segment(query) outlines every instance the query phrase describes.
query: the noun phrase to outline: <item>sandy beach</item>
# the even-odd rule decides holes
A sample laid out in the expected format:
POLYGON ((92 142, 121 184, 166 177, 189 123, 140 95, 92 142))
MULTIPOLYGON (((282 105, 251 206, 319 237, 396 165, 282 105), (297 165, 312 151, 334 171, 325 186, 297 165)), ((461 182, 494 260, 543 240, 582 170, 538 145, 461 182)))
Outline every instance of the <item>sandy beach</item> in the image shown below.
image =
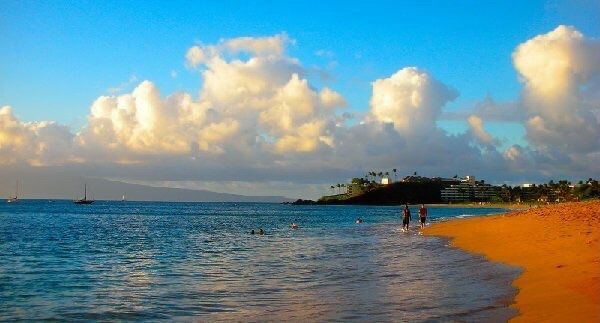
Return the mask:
POLYGON ((453 246, 475 253, 482 254, 491 260, 522 268, 523 272, 513 283, 519 290, 513 305, 520 313, 511 321, 518 322, 560 321, 585 322, 600 322, 600 200, 585 202, 577 202, 546 206, 520 211, 515 211, 502 215, 453 220, 435 224, 425 230, 424 234, 449 237, 453 246))

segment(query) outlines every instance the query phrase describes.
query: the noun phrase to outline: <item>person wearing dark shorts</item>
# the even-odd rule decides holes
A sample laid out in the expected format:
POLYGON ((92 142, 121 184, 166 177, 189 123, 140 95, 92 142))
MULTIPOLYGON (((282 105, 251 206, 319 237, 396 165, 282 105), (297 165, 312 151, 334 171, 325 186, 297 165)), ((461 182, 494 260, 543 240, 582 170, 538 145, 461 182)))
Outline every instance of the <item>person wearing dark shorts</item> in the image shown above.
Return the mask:
POLYGON ((410 210, 408 207, 408 205, 405 205, 405 207, 403 210, 403 229, 407 231, 409 230, 409 223, 411 219, 411 215, 410 210))
POLYGON ((421 228, 425 228, 426 219, 428 214, 427 213, 427 208, 422 203, 420 210, 419 209, 420 222, 421 228))

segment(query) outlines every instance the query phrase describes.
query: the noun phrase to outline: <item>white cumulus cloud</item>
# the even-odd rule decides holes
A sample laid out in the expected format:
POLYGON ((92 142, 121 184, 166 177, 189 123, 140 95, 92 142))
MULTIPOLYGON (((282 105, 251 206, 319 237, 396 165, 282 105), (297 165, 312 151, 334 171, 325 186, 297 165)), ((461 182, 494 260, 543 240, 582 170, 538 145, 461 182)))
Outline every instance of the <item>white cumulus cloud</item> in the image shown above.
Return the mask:
POLYGON ((457 93, 442 83, 436 80, 427 73, 415 67, 408 67, 400 70, 388 78, 373 81, 373 92, 370 103, 373 116, 379 121, 393 123, 396 130, 405 133, 433 127, 441 112, 441 108, 448 102, 456 98, 457 93))
POLYGON ((588 89, 598 89, 600 80, 600 40, 587 38, 573 27, 561 25, 549 33, 537 36, 518 46, 513 55, 513 62, 525 86, 523 92, 523 108, 528 116, 526 121, 527 135, 532 144, 539 147, 551 147, 567 153, 588 153, 600 150, 600 125, 597 112, 600 107, 600 99, 588 89))
POLYGON ((68 161, 73 161, 73 156, 71 155, 72 141, 73 136, 70 132, 68 128, 49 121, 23 123, 16 118, 10 106, 5 106, 0 109, 0 164, 8 164, 13 163, 26 162, 34 166, 39 166, 61 164, 68 161))
POLYGON ((309 153, 332 143, 325 126, 327 120, 334 117, 336 109, 343 107, 346 103, 342 96, 330 88, 314 89, 302 75, 305 71, 297 60, 283 55, 286 44, 290 42, 285 33, 270 37, 256 38, 245 37, 223 40, 218 45, 196 46, 189 49, 187 55, 189 65, 202 66, 203 83, 198 100, 194 101, 188 93, 177 93, 164 98, 153 83, 149 81, 141 82, 131 93, 118 96, 104 96, 97 99, 92 106, 88 124, 77 138, 80 148, 93 155, 104 150, 103 156, 118 156, 117 160, 127 163, 140 160, 150 155, 179 155, 206 158, 210 155, 235 156, 252 156, 268 154, 297 153, 309 153), (253 54, 245 59, 230 55, 241 51, 253 54))

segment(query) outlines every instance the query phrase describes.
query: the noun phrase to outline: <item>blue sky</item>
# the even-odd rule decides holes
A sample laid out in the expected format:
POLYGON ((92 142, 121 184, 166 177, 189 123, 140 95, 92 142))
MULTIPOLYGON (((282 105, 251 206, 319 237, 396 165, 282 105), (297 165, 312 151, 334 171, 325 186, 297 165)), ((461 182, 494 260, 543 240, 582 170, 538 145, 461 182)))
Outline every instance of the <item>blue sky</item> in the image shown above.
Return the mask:
POLYGON ((433 1, 404 2, 392 1, 376 3, 337 1, 286 1, 276 4, 271 1, 228 1, 204 3, 195 1, 175 1, 167 3, 159 1, 80 1, 76 2, 2 1, 0 15, 0 76, 0 105, 12 105, 23 120, 53 120, 76 127, 81 126, 93 100, 110 88, 125 83, 134 74, 139 80, 148 79, 156 83, 165 95, 181 89, 197 94, 201 82, 196 72, 184 68, 185 50, 197 42, 214 43, 223 38, 271 35, 284 31, 297 42, 289 50, 291 56, 299 58, 305 65, 326 68, 331 61, 335 61, 335 67, 328 69, 332 79, 322 81, 344 95, 353 109, 360 111, 367 108, 370 94, 370 81, 389 75, 403 66, 420 66, 460 92, 460 97, 448 107, 468 106, 488 94, 499 100, 509 100, 518 96, 519 84, 511 60, 511 53, 518 44, 559 24, 574 25, 587 36, 599 36, 598 2, 583 1, 530 1, 491 3, 486 1, 447 2, 433 1), (170 77, 171 70, 178 72, 176 80, 170 77), (319 51, 326 52, 325 56, 314 55, 319 51))
MULTIPOLYGON (((278 191, 271 186, 294 188, 294 180, 316 185, 376 167, 389 168, 402 164, 408 171, 423 166, 442 176, 445 169, 452 174, 484 165, 483 175, 501 179, 525 180, 546 178, 557 169, 566 176, 583 176, 598 169, 587 165, 596 160, 600 113, 593 94, 579 89, 597 87, 600 69, 594 58, 600 33, 600 1, 531 1, 509 2, 473 1, 381 1, 374 3, 359 1, 231 1, 209 2, 187 1, 0 1, 0 107, 11 106, 12 110, 0 110, 0 118, 20 121, 21 132, 0 123, 0 139, 28 132, 32 147, 52 147, 55 151, 3 148, 0 140, 0 162, 25 160, 32 165, 68 166, 72 163, 106 156, 104 177, 123 179, 135 171, 124 166, 152 159, 131 181, 175 181, 190 174, 216 183, 212 186, 189 186, 219 190, 219 178, 227 177, 230 187, 241 187, 252 192, 260 185, 266 195, 278 191), (282 131, 266 121, 277 119, 274 107, 259 106, 271 119, 255 114, 249 120, 242 110, 227 116, 227 107, 215 96, 203 101, 198 98, 205 79, 201 71, 221 72, 235 68, 234 59, 247 63, 249 58, 267 59, 248 47, 239 52, 219 52, 226 64, 219 67, 209 63, 200 68, 192 68, 185 55, 192 46, 205 49, 245 35, 257 43, 284 33, 294 41, 285 44, 285 59, 296 58, 314 96, 324 89, 334 89, 348 104, 341 110, 318 111, 308 119, 295 114, 296 126, 282 131), (164 120, 149 131, 144 127, 150 119, 137 119, 134 125, 99 114, 91 118, 91 106, 99 96, 128 94, 136 87, 144 89, 147 100, 158 89, 163 99, 176 92, 187 92, 203 107, 193 111, 180 106, 170 108, 186 118, 175 121, 156 105, 153 111, 164 120), (444 97, 441 117, 429 118, 426 113, 438 113, 439 105, 419 106, 426 111, 423 121, 430 137, 421 137, 420 131, 400 125, 405 114, 412 113, 401 93, 407 89, 393 82, 392 75, 403 70, 398 80, 432 77, 459 94, 454 100, 434 83, 408 89, 425 98, 444 97), (456 155, 447 145, 456 145, 465 158, 451 165, 437 164, 406 156, 418 155, 421 141, 449 154, 434 157, 441 162, 456 155), (256 142, 251 168, 233 175, 221 165, 241 160, 247 150, 237 144, 251 142, 257 135, 272 139, 266 146, 256 142), (559 107, 542 98, 541 86, 563 86, 578 101, 559 107), (174 124, 199 116, 197 112, 209 105, 220 106, 220 119, 199 119, 188 134, 188 124, 174 124), (566 57, 570 69, 549 71, 561 82, 540 82, 544 67, 566 57), (395 107, 386 106, 385 99, 377 109, 370 105, 376 80, 383 80, 380 95, 397 98, 395 107), (365 153, 351 162, 348 156, 359 156, 343 146, 346 139, 371 137, 372 142, 361 143, 365 153), (323 125, 347 111, 355 115, 346 126, 332 130, 323 125), (488 112, 504 114, 499 120, 483 112, 480 120, 468 119, 476 108, 491 102, 488 112), (577 124, 555 118, 557 111, 568 111, 588 123, 577 124), (519 55, 526 63, 518 69, 512 63, 518 46, 529 42, 530 46, 519 55), (106 135, 100 130, 107 122, 124 132, 106 135), (48 120, 69 127, 68 131, 34 122, 48 120), (172 126, 174 132, 171 147, 161 129, 172 126), (393 120, 396 132, 391 134, 381 125, 393 120), (369 153, 392 152, 375 161, 369 153), (447 131, 440 138, 429 122, 447 131), (280 170, 263 173, 269 162, 280 170), (533 101, 521 100, 525 92, 531 95, 533 101), (297 151, 281 154, 292 145, 297 151), (590 73, 576 69, 586 64, 590 73), (228 131, 239 137, 226 139, 228 131), (131 132, 141 136, 129 141, 131 132), (359 121, 370 126, 355 127, 359 121), (105 148, 105 155, 93 155, 105 148), (586 56, 571 55, 579 50, 586 56), (519 117, 510 119, 513 110, 519 117), (321 166, 322 173, 313 172, 321 166), (259 185, 255 181, 267 178, 259 185)), ((281 76, 286 81, 295 79, 271 63, 252 77, 258 82, 281 76)), ((283 91, 285 83, 273 83, 269 93, 283 91)), ((237 83, 233 80, 213 80, 212 86, 237 83)), ((124 112, 105 102, 102 111, 124 112)), ((236 94, 223 87, 224 97, 236 94)), ((418 113, 408 116, 417 120, 424 116, 418 113)))

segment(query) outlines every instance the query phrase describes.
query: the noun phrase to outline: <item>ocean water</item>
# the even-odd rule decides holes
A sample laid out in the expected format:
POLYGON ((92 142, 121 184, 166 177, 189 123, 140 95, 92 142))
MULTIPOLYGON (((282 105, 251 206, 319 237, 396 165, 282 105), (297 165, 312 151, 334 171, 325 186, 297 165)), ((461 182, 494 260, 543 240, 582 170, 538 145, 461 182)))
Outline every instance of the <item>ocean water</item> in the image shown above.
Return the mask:
MULTIPOLYGON (((516 292, 510 283, 520 271, 449 247, 444 239, 418 235, 416 221, 410 224, 416 228, 408 233, 400 232, 400 207, 348 206, 299 206, 256 203, 174 203, 98 201, 91 205, 75 205, 68 201, 24 200, 17 204, 0 203, 0 320, 35 320, 86 321, 90 320, 269 321, 293 320, 326 321, 503 321, 515 314, 508 306, 516 292), (265 236, 249 235, 251 229, 267 231, 265 236), (300 225, 300 230, 291 230, 289 226, 293 221, 300 225), (357 217, 365 219, 363 224, 354 224, 357 217)), ((429 216, 434 221, 445 218, 504 212, 500 209, 472 209, 429 208, 429 216)))

